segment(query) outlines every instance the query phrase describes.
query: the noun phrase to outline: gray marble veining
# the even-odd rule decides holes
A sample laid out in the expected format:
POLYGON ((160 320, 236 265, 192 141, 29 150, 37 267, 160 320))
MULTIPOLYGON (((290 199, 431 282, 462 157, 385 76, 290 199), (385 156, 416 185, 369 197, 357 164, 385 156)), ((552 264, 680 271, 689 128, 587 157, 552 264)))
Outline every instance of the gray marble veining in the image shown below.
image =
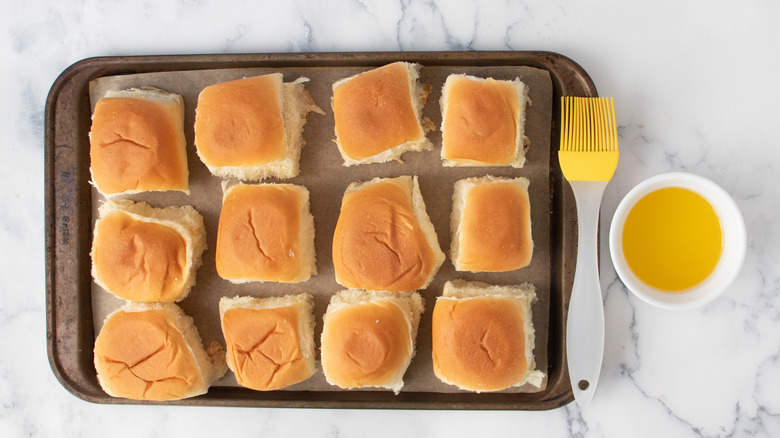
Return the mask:
POLYGON ((288 2, 198 1, 129 2, 96 0, 23 2, 5 1, 0 19, 0 80, 4 83, 0 111, 0 173, 6 178, 0 193, 0 436, 212 436, 216 435, 353 437, 362 436, 605 436, 780 436, 780 228, 776 226, 780 205, 780 143, 775 131, 780 112, 775 76, 780 66, 774 42, 780 40, 780 4, 758 0, 698 2, 692 1, 631 2, 523 1, 292 1, 288 2), (601 95, 614 96, 618 110, 621 158, 618 172, 605 193, 601 223, 605 231, 621 197, 644 178, 667 171, 693 172, 714 180, 733 196, 743 212, 748 232, 748 250, 742 273, 722 297, 701 309, 673 312, 656 309, 634 298, 619 281, 608 259, 606 233, 602 233, 602 277, 607 329, 602 377, 593 403, 583 408, 573 405, 547 412, 475 412, 294 410, 125 406, 100 406, 81 401, 65 391, 52 374, 46 357, 43 216, 43 110, 49 87, 62 70, 78 60, 91 56, 196 53, 356 51, 465 50, 549 50, 563 53, 582 65, 595 81, 601 95))

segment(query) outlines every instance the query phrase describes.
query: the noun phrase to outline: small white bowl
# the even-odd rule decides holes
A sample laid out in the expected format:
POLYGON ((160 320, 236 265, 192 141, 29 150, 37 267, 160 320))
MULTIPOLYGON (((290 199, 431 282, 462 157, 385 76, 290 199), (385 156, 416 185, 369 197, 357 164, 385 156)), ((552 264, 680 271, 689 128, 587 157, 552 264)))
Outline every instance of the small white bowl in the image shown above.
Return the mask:
POLYGON ((674 172, 658 175, 641 182, 624 197, 614 214, 610 229, 609 242, 612 261, 618 275, 627 288, 639 298, 651 304, 667 309, 688 309, 700 306, 711 301, 727 289, 740 272, 744 259, 746 248, 746 231, 743 218, 737 205, 727 192, 715 183, 703 177, 687 173, 674 172), (675 293, 665 292, 650 286, 639 279, 630 269, 623 254, 622 241, 623 228, 627 215, 638 201, 651 192, 668 187, 677 187, 690 190, 705 198, 713 207, 720 221, 723 235, 723 248, 719 261, 711 275, 701 283, 686 291, 675 293))

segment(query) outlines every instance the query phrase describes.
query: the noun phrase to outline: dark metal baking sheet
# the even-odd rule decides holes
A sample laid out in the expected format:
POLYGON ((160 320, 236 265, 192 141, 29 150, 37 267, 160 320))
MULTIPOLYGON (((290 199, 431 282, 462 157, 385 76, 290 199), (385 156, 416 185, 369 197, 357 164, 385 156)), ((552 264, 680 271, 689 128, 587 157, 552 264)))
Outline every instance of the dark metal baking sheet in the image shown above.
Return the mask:
POLYGON ((231 386, 213 387, 206 395, 170 403, 179 405, 351 408, 458 409, 508 409, 541 410, 559 407, 573 400, 565 360, 565 324, 576 250, 576 221, 573 198, 561 175, 553 145, 558 144, 559 99, 563 95, 596 96, 595 87, 585 71, 565 56, 547 52, 424 52, 358 53, 200 55, 93 58, 81 61, 66 69, 52 86, 46 105, 45 132, 46 162, 46 227, 47 335, 49 359, 55 375, 70 392, 85 400, 101 403, 145 403, 108 397, 99 387, 92 362, 92 350, 95 334, 92 322, 90 259, 92 212, 92 189, 89 183, 88 131, 90 123, 89 82, 100 77, 126 74, 231 68, 350 67, 373 67, 400 60, 420 63, 425 66, 527 66, 548 70, 553 83, 553 119, 551 124, 550 181, 552 220, 552 278, 550 289, 548 359, 546 389, 536 393, 482 393, 403 392, 398 395, 382 391, 284 391, 258 392, 231 386))

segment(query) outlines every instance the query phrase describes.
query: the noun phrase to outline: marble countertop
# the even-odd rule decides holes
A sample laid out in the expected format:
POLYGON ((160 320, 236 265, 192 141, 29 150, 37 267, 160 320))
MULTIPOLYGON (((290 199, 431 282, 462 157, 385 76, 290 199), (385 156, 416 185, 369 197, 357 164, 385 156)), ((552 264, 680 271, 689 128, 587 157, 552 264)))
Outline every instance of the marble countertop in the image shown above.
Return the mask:
POLYGON ((703 2, 680 0, 645 3, 618 1, 383 1, 365 0, 261 2, 190 0, 152 2, 56 1, 21 2, 5 1, 0 23, 0 72, 4 97, 0 103, 0 172, 6 179, 0 193, 0 436, 258 436, 360 437, 367 436, 443 437, 448 436, 780 436, 780 229, 774 224, 780 209, 780 144, 770 128, 780 120, 780 93, 775 83, 780 61, 775 45, 780 39, 780 3, 756 0, 703 2), (621 162, 602 204, 602 228, 607 230, 620 198, 642 179, 668 171, 691 172, 714 180, 733 196, 742 211, 748 232, 748 249, 741 274, 721 297, 699 309, 683 311, 660 310, 635 299, 616 277, 602 233, 602 283, 606 320, 605 350, 601 378, 594 400, 583 408, 574 403, 552 411, 532 412, 218 408, 96 405, 74 397, 61 386, 50 369, 46 352, 44 252, 44 104, 51 84, 64 69, 85 57, 114 55, 353 51, 438 51, 544 50, 562 53, 580 64, 591 76, 602 96, 614 96, 618 110, 621 162))

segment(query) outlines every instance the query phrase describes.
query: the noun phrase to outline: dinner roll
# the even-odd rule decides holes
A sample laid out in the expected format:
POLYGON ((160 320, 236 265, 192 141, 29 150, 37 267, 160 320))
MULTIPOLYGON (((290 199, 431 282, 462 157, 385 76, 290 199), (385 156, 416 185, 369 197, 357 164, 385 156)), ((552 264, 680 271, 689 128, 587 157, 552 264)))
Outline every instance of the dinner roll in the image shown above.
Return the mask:
POLYGON ((237 184, 225 189, 223 202, 218 225, 215 260, 218 276, 236 283, 255 281, 270 281, 286 283, 295 283, 308 280, 316 271, 314 244, 314 223, 309 206, 309 192, 305 187, 291 184, 237 184))
POLYGON ((535 300, 534 286, 528 284, 513 286, 494 286, 479 282, 456 280, 445 284, 442 297, 437 298, 432 315, 432 354, 434 374, 444 382, 464 390, 480 392, 496 391, 527 384, 540 389, 545 377, 543 373, 535 369, 534 349, 535 337, 530 304, 535 300))
POLYGON ((431 150, 432 144, 426 137, 426 130, 422 125, 421 113, 429 92, 418 81, 420 65, 406 62, 396 62, 340 80, 333 84, 333 95, 332 104, 335 122, 336 143, 343 158, 345 166, 368 163, 376 163, 399 159, 402 154, 408 151, 431 150))
POLYGON ((192 206, 154 208, 144 202, 135 202, 128 200, 115 201, 109 200, 99 207, 99 217, 95 225, 91 254, 92 262, 92 275, 96 283, 105 290, 123 299, 142 302, 171 302, 184 300, 196 282, 196 273, 202 262, 202 255, 206 248, 206 232, 202 216, 192 206))
POLYGON ((130 194, 148 191, 181 191, 189 193, 186 142, 184 132, 184 102, 180 95, 150 87, 110 91, 95 105, 90 134, 90 170, 94 186, 104 195, 130 194))
POLYGON ((415 343, 420 317, 424 310, 423 300, 418 293, 373 292, 346 290, 333 295, 324 317, 324 323, 321 339, 321 360, 324 374, 330 384, 345 389, 372 387, 388 389, 398 394, 404 384, 403 377, 415 353, 415 343))
POLYGON ((426 211, 416 176, 403 176, 395 178, 376 178, 368 182, 350 184, 345 192, 333 239, 332 253, 336 282, 348 288, 382 291, 414 291, 428 286, 444 260, 444 255, 440 248, 435 230, 426 211))
POLYGON ((260 298, 248 297, 221 298, 219 303, 221 326, 225 340, 227 353, 226 358, 228 366, 234 373, 238 384, 255 390, 264 391, 280 389, 306 380, 315 373, 313 298, 309 293, 289 296, 260 298))
POLYGON ((289 83, 283 83, 282 73, 274 73, 215 84, 204 88, 199 95, 196 112, 195 129, 195 141, 197 153, 212 174, 225 178, 237 178, 245 180, 258 180, 269 177, 290 178, 298 175, 300 151, 304 143, 302 133, 308 112, 325 114, 315 103, 304 86, 308 78, 299 78, 289 83))
POLYGON ((451 239, 450 256, 457 271, 476 271, 501 272, 514 270, 527 266, 531 261, 533 250, 529 196, 528 192, 529 180, 522 177, 512 179, 499 177, 488 176, 479 178, 469 178, 457 181, 454 188, 451 218, 451 239))
POLYGON ((517 168, 522 167, 525 161, 525 115, 526 105, 530 105, 527 86, 518 78, 508 81, 481 78, 465 75, 449 75, 443 87, 440 102, 442 114, 442 142, 441 157, 445 166, 511 166, 517 168))
POLYGON ((139 400, 150 400, 161 401, 182 399, 206 393, 210 385, 227 372, 222 345, 215 341, 205 351, 194 321, 173 303, 136 303, 130 302, 108 316, 95 342, 94 360, 98 381, 105 392, 111 396, 139 400))

